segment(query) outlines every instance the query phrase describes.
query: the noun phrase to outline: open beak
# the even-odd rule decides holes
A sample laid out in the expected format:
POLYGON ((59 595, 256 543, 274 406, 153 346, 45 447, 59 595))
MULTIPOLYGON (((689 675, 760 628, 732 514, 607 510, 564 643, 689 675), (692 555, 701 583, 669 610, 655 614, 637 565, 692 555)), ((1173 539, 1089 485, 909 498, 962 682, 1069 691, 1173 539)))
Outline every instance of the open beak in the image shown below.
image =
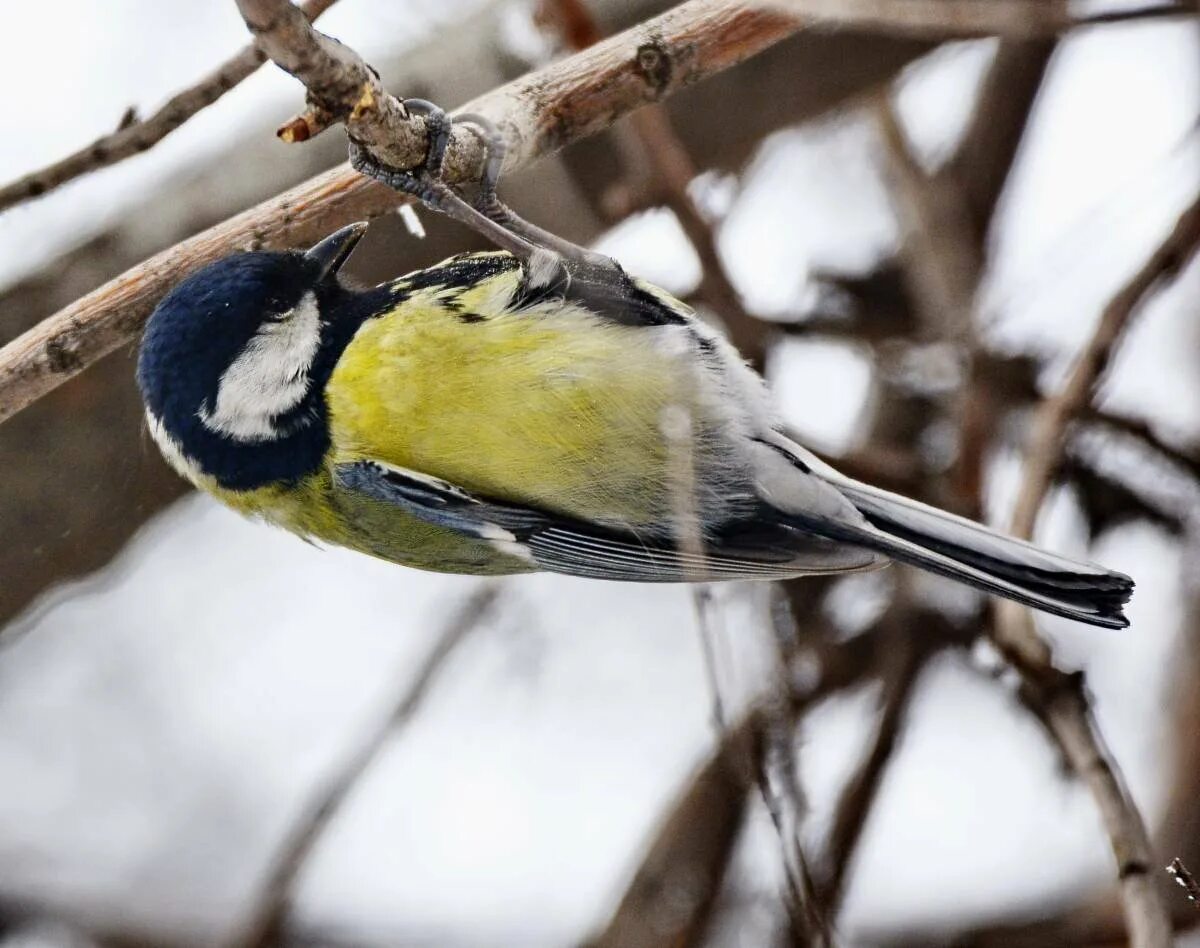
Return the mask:
POLYGON ((341 228, 312 247, 305 254, 306 260, 316 263, 318 267, 319 279, 323 281, 334 277, 341 268, 367 230, 368 226, 367 222, 357 222, 341 228))

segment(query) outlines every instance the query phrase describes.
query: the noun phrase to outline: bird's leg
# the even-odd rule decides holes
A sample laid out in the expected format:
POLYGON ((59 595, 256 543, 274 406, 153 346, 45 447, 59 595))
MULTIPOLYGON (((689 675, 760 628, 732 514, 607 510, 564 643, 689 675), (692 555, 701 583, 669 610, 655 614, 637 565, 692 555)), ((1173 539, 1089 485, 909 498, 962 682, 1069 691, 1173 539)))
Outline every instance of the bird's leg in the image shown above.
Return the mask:
POLYGON ((443 213, 473 229, 500 247, 529 264, 537 264, 540 273, 558 273, 565 269, 557 253, 529 240, 492 219, 460 197, 442 177, 442 169, 452 125, 441 107, 420 99, 408 99, 404 101, 405 108, 424 116, 427 123, 429 142, 425 159, 419 167, 409 171, 397 169, 384 165, 371 156, 361 144, 351 139, 349 146, 349 160, 355 170, 400 192, 414 196, 430 209, 443 213))
POLYGON ((505 141, 493 122, 484 116, 473 114, 463 114, 452 117, 453 124, 466 124, 474 126, 481 139, 485 153, 484 169, 478 183, 478 190, 473 204, 476 209, 507 230, 522 237, 530 243, 556 252, 569 261, 590 267, 611 268, 615 263, 606 256, 586 249, 524 220, 498 198, 497 187, 507 149, 505 141))

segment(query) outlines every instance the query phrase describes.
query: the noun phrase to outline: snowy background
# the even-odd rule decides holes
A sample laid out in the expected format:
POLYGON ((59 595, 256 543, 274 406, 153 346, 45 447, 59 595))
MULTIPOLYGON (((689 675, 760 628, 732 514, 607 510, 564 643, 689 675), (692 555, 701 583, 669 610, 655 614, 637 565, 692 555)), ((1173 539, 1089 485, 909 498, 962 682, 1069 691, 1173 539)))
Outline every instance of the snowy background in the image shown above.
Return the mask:
MULTIPOLYGON (((410 572, 338 550, 318 550, 191 495, 156 517, 103 573, 47 596, 11 627, 0 655, 0 897, 35 901, 69 917, 168 929, 199 943, 219 943, 248 909, 272 852, 319 782, 395 697, 438 636, 449 602, 473 590, 476 581, 410 572)), ((498 618, 467 641, 419 712, 359 783, 300 879, 297 926, 405 945, 567 945, 604 923, 666 805, 712 748, 711 699, 687 591, 533 576, 505 584, 498 618)), ((1055 60, 998 219, 994 269, 979 310, 995 345, 1058 354, 1061 367, 1088 333, 1101 307, 1200 186, 1200 47, 1194 25, 1158 23, 1090 30, 1068 41, 1055 60)), ((849 943, 883 919, 896 927, 998 911, 1086 889, 1111 874, 1111 859, 1089 796, 1064 779, 1037 725, 961 654, 948 655, 928 673, 859 852, 841 932, 849 943)), ((0 180, 18 176, 112 127, 126 106, 187 84, 246 40, 231 3, 56 0, 4 9, 0 83, 36 73, 41 96, 74 109, 30 110, 0 138, 0 180)), ((724 212, 719 246, 751 310, 768 316, 804 306, 814 269, 865 269, 898 239, 868 120, 845 116, 769 137, 735 189, 710 181, 700 191, 724 212)), ((1038 618, 1064 662, 1086 667, 1104 734, 1151 824, 1166 789, 1170 688, 1188 554, 1177 541, 1145 526, 1112 531, 1087 555, 1138 579, 1126 634, 1038 618)), ((264 135, 298 98, 291 80, 267 68, 147 155, 0 216, 0 282, 17 278, 122 214, 146 188, 205 158, 265 113, 264 135)), ((1140 316, 1104 390, 1104 403, 1147 418, 1185 439, 1200 436, 1200 269, 1194 266, 1140 316)), ((790 341, 777 350, 769 370, 782 411, 815 446, 836 451, 854 445, 873 370, 864 353, 846 345, 790 341)), ((907 72, 898 103, 914 144, 931 164, 945 154, 964 121, 992 46, 984 42, 945 47, 907 72)), ((833 699, 805 721, 799 771, 812 805, 809 833, 818 835, 869 728, 875 693, 833 699)), ((734 584, 717 590, 719 679, 728 701, 762 688, 770 671, 765 590, 734 584)), ((681 293, 695 285, 699 265, 669 212, 653 212, 623 223, 599 242, 630 269, 681 293)), ((321 25, 365 54, 421 39, 466 6, 410 0, 404 4, 342 2, 321 25)), ((779 883, 778 849, 763 813, 756 813, 736 865, 735 888, 769 902, 779 883)), ((1056 499, 1039 538, 1061 552, 1086 553, 1085 529, 1069 498, 1056 499)), ((1019 467, 1012 456, 994 465, 988 502, 997 523, 1006 519, 1019 467)), ((750 926, 728 943, 762 943, 750 926)))

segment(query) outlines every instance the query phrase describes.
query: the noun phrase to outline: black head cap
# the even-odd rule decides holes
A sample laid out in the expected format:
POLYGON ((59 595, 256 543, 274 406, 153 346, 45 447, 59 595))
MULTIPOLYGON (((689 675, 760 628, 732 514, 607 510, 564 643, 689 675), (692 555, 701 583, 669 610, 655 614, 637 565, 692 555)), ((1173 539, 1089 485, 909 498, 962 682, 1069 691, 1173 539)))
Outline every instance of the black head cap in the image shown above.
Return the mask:
POLYGON ((281 479, 295 478, 312 469, 325 447, 323 389, 337 357, 362 319, 346 319, 343 314, 356 312, 355 293, 341 286, 336 274, 364 232, 366 224, 356 224, 335 233, 306 252, 242 252, 216 262, 188 277, 163 298, 148 321, 140 349, 137 378, 156 437, 168 436, 191 465, 231 488, 246 488, 281 479))

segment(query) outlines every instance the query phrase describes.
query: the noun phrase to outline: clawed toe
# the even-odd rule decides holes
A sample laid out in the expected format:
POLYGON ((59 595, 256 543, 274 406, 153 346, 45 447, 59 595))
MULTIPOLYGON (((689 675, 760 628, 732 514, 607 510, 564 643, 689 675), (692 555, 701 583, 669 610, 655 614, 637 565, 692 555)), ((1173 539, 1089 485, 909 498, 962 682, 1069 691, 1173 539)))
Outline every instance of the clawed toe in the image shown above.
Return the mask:
POLYGON ((404 101, 405 109, 423 116, 427 124, 428 144, 425 158, 419 166, 410 170, 402 170, 388 166, 378 161, 358 142, 351 140, 349 144, 349 162, 357 172, 380 182, 397 191, 414 196, 430 207, 440 209, 443 203, 444 192, 448 187, 442 179, 443 164, 451 133, 451 122, 441 108, 425 100, 409 99, 404 101))

